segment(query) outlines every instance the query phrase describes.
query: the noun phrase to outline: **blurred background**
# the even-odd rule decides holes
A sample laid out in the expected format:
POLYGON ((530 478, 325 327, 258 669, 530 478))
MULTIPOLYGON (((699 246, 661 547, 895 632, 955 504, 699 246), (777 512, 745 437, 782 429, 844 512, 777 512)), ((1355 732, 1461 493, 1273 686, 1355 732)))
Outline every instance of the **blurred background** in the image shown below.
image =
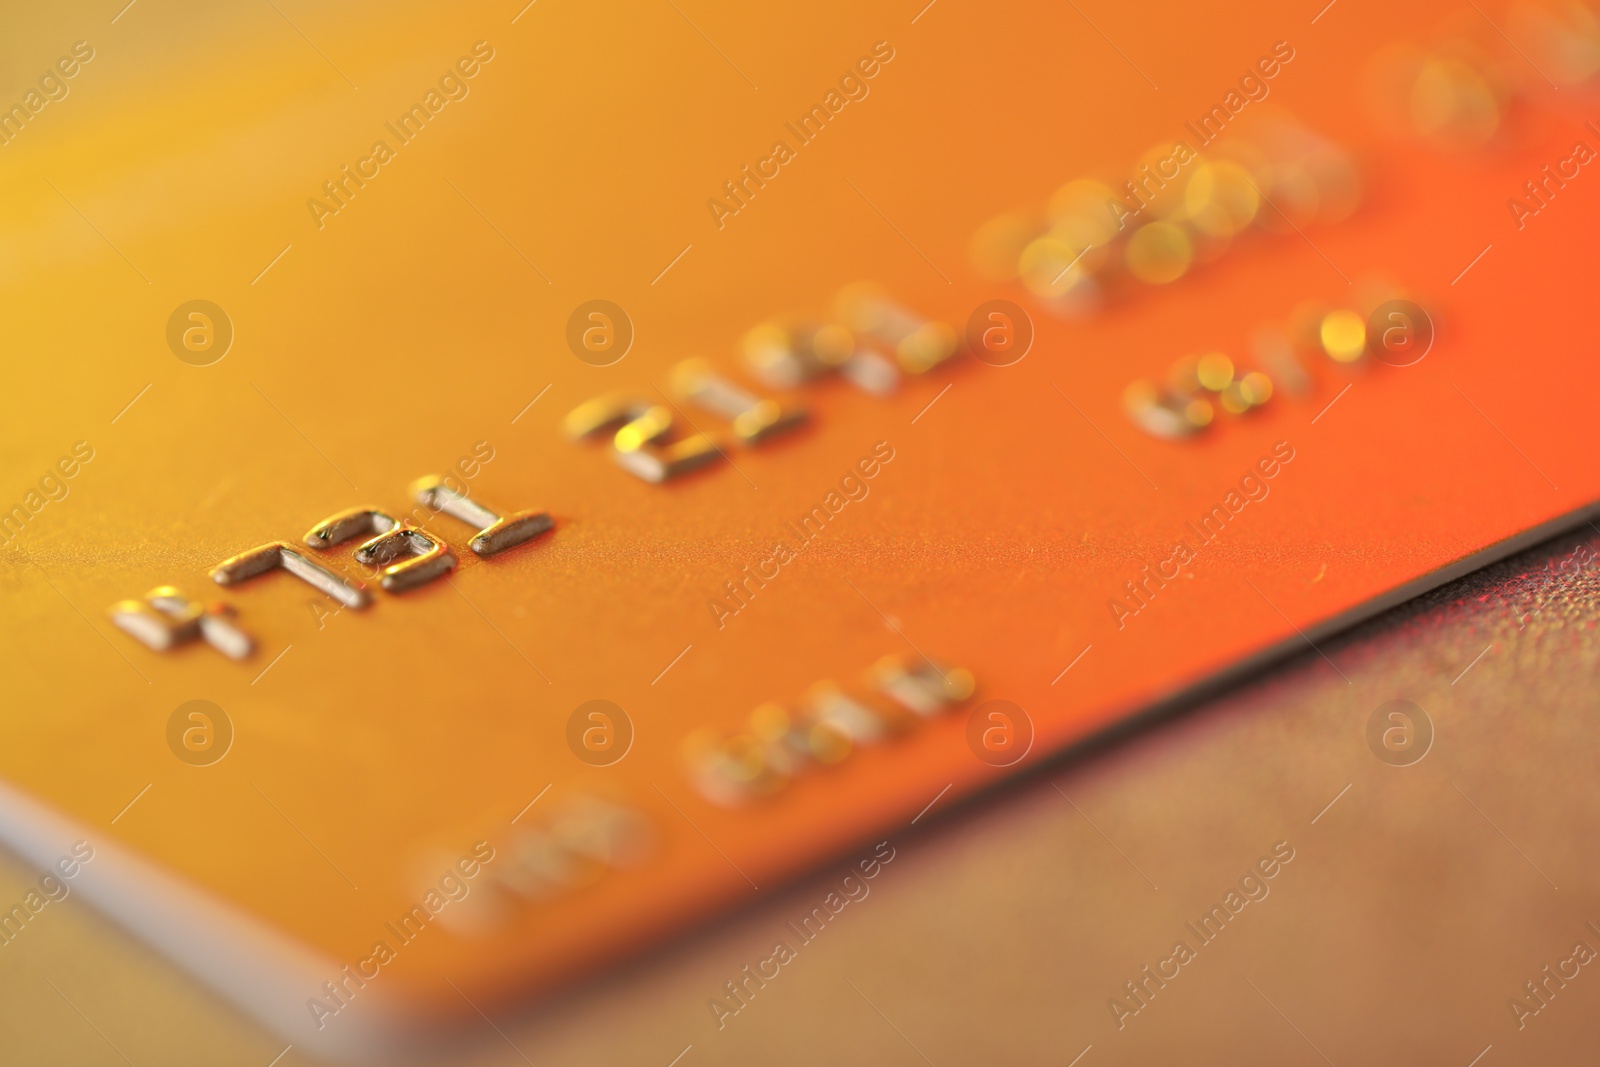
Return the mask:
MULTIPOLYGON (((522 1010, 500 1010, 420 1060, 440 1064, 752 1063, 1073 1063, 1324 1063, 1580 1064, 1590 1059, 1600 993, 1586 966, 1520 1027, 1509 1000, 1539 1006, 1524 987, 1600 939, 1599 862, 1589 844, 1600 824, 1592 771, 1598 752, 1592 680, 1600 660, 1600 537, 1593 530, 1554 541, 1398 608, 1323 647, 1351 681, 1347 686, 1311 652, 1229 695, 1197 706, 1163 726, 1050 765, 985 800, 888 834, 895 857, 825 931, 719 1029, 708 1003, 764 958, 850 871, 843 863, 623 968, 522 1010), (1281 838, 1295 856, 1196 959, 1119 1030, 1107 1005, 1179 940, 1281 838), (1433 743, 1419 761, 1402 767, 1379 757, 1366 742, 1372 711, 1394 699, 1412 701, 1432 725, 1433 743)), ((0 1023, 16 1063, 267 1064, 286 1046, 69 896, 6 948, 0 976, 0 1023)), ((0 882, 4 900, 20 896, 37 876, 9 863, 0 882)), ((279 1063, 315 1063, 291 1048, 279 1063)))
MULTIPOLYGON (((11 402, 0 420, 0 463, 26 526, 0 548, 8 604, 4 781, 327 958, 356 959, 378 923, 416 899, 418 860, 503 827, 540 787, 613 800, 653 827, 661 865, 410 950, 385 986, 448 1024, 403 1050, 430 1063, 1236 1063, 1583 1063, 1595 1041, 1594 708, 1596 498, 1590 264, 1600 205, 1586 178, 1600 138, 1600 17, 1568 0, 1195 5, 832 3, 781 9, 724 3, 212 4, 114 0, 27 8, 0 17, 0 345, 11 402), (401 501, 412 477, 481 459, 483 500, 552 511, 557 533, 536 551, 482 563, 367 616, 339 618, 286 582, 238 593, 262 646, 245 669, 203 649, 157 656, 108 622, 105 606, 169 580, 196 586, 219 560, 368 498, 401 501), (717 798, 791 783, 748 711, 925 646, 991 697, 1030 708, 1037 742, 1014 778, 968 746, 963 715, 736 810, 717 798), (676 390, 690 355, 810 402, 815 424, 712 473, 650 487, 616 469, 602 444, 567 441, 568 413, 609 388, 676 390), (731 622, 708 600, 881 440, 898 449, 894 465, 782 581, 731 622), (1290 440, 1297 458, 1172 592, 1141 600, 1123 583, 1164 558, 1172 537, 1290 440), (175 762, 164 730, 175 705, 202 695, 228 706, 241 743, 212 774, 175 762), (563 732, 571 708, 602 695, 634 710, 638 744, 615 772, 589 765, 563 732), (589 359, 572 340, 573 311, 600 297, 639 327, 625 362, 589 359), (228 324, 221 356, 198 358, 170 325, 195 300, 228 324), (1531 529, 1572 531, 1394 607, 1395 590, 1442 582, 1531 529), (846 324, 882 358, 847 368, 797 322, 846 324), (996 301, 1033 342, 1024 360, 971 328, 996 301), (57 500, 26 502, 79 439, 94 454, 57 500), (858 279, 881 286, 919 326, 896 333, 858 279), (1381 313, 1399 301, 1420 331, 1392 350, 1381 313), (798 949, 774 977, 753 980, 780 940, 798 949), (813 941, 794 929, 820 906, 837 915, 813 941)), ((321 1063, 105 920, 74 892, 0 947, 0 1032, 20 1063, 321 1063)), ((38 864, 13 857, 0 874, 0 902, 24 899, 38 864)))

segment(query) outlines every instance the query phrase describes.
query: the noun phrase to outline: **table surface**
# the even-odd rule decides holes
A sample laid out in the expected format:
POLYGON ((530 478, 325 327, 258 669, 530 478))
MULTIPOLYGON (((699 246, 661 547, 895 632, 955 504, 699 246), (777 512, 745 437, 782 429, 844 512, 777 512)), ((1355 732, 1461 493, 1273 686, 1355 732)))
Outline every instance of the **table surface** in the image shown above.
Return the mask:
MULTIPOLYGON (((1600 1028, 1600 987, 1574 946, 1600 947, 1600 861, 1586 844, 1600 823, 1592 770, 1600 739, 1595 723, 1600 531, 1587 527, 1410 602, 1241 687, 1118 741, 1079 751, 980 801, 929 812, 889 840, 893 857, 868 883, 842 883, 843 864, 600 978, 512 1015, 499 1015, 422 1057, 439 1064, 1034 1063, 1235 1062, 1501 1065, 1587 1062, 1600 1028), (1406 767, 1380 761, 1366 739, 1374 710, 1397 698, 1420 705, 1435 729, 1426 757, 1406 767), (1189 931, 1280 841, 1294 852, 1208 944, 1189 931), (781 940, 794 954, 732 1014, 724 985, 768 960, 781 940), (808 943, 791 928, 843 888, 855 897, 808 943), (1123 987, 1149 967, 1173 974, 1137 1010, 1123 987), (1183 965, 1166 962, 1181 938, 1194 952, 1183 965), (1542 1005, 1523 983, 1544 981, 1542 1005)), ((9 1062, 24 1064, 268 1064, 284 1046, 73 898, 51 907, 2 950, 0 1023, 9 1062)), ((0 868, 0 900, 20 899, 38 875, 8 859, 0 868)), ((280 1067, 313 1062, 288 1049, 280 1067)))

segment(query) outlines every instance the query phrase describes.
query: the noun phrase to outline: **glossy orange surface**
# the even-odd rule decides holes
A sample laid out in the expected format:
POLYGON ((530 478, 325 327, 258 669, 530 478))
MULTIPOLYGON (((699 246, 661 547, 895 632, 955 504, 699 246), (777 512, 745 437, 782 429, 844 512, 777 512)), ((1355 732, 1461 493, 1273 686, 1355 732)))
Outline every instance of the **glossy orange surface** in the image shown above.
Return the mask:
POLYGON ((227 14, 129 9, 113 24, 49 13, 22 35, 41 69, 87 38, 95 55, 0 154, 8 245, 4 334, 12 407, 0 434, 9 495, 30 514, 0 553, 8 600, 5 780, 339 966, 356 961, 476 841, 495 849, 467 900, 504 905, 402 950, 372 990, 442 1015, 468 1010, 443 979, 490 1001, 561 983, 875 840, 874 831, 1003 777, 968 748, 968 708, 999 698, 1025 709, 1037 735, 1023 767, 1419 579, 1595 500, 1600 470, 1585 430, 1600 374, 1587 354, 1591 237, 1600 209, 1585 168, 1520 228, 1506 201, 1600 122, 1600 96, 1546 85, 1526 69, 1510 139, 1460 155, 1382 131, 1362 105, 1363 71, 1379 45, 1455 32, 1438 12, 1342 3, 1310 22, 1313 11, 1018 7, 1001 13, 944 0, 925 10, 836 4, 780 16, 743 5, 593 5, 227 14), (992 216, 1045 201, 1066 179, 1125 168, 1211 107, 1279 40, 1294 51, 1236 134, 1278 107, 1353 153, 1365 178, 1361 206, 1339 225, 1241 237, 1222 259, 1079 320, 1058 319, 1015 284, 981 279, 968 262, 971 235, 992 216), (658 401, 672 365, 693 354, 742 379, 736 344, 750 326, 778 314, 825 314, 835 290, 863 278, 962 332, 974 307, 1000 297, 1027 307, 1038 335, 1025 359, 999 368, 964 355, 880 399, 831 380, 794 392, 812 414, 808 426, 665 486, 645 485, 560 429, 568 410, 611 389, 658 401), (213 565, 359 504, 406 512, 412 480, 456 469, 491 508, 549 510, 555 531, 488 561, 472 556, 463 523, 429 519, 462 560, 449 579, 349 610, 280 574, 225 591, 261 647, 242 665, 199 645, 156 654, 111 626, 105 608, 163 583, 214 600, 213 565), (1312 388, 1176 443, 1146 436, 1122 412, 1122 389, 1196 351, 1247 353, 1252 332, 1310 300, 1341 307, 1369 275, 1385 277, 1431 311, 1439 338, 1416 366, 1311 362, 1312 388), (851 685, 884 654, 924 654, 977 677, 972 702, 739 809, 717 807, 693 789, 679 747, 697 727, 733 732, 760 703, 794 701, 824 678, 851 685), (655 847, 643 863, 531 904, 493 882, 529 825, 588 795, 640 813, 655 847), (731 216, 706 206, 866 55, 881 59, 867 87, 731 216), (732 616, 709 604, 876 449, 877 475, 732 616), (224 707, 237 733, 226 759, 202 769, 175 760, 165 733, 174 707, 194 698, 224 707), (623 360, 595 368, 567 350, 571 311, 597 297, 624 307, 637 333, 623 360), (566 742, 571 712, 594 698, 625 708, 635 732, 630 752, 611 767, 585 766, 566 742), (168 316, 194 298, 225 308, 236 335, 219 363, 190 367, 167 348, 168 316), (1110 605, 1181 542, 1193 557, 1132 616, 1110 605), (93 456, 35 513, 25 496, 81 440, 93 456), (348 165, 378 170, 333 214, 307 206, 348 165), (434 88, 452 95, 405 144, 386 129, 434 88), (1209 543, 1188 528, 1233 492, 1254 495, 1209 543))

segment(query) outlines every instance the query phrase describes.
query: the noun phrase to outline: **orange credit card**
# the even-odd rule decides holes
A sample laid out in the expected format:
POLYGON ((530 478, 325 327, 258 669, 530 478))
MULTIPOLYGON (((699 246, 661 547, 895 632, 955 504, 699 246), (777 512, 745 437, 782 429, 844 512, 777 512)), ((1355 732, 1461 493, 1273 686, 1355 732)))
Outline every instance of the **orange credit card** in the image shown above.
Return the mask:
MULTIPOLYGON (((1355 0, 1315 10, 1023 5, 1000 10, 945 3, 822 4, 797 15, 730 3, 281 6, 76 8, 20 15, 0 125, 8 272, 0 574, 8 593, 0 840, 41 868, 43 884, 83 895, 302 1048, 329 1056, 366 1054, 592 973, 831 861, 871 878, 908 826, 1115 726, 1148 718, 1276 658, 1305 652, 1341 669, 1323 639, 1351 621, 1591 515, 1600 472, 1587 432, 1600 372, 1586 350, 1589 237, 1600 216, 1594 34, 1559 8, 1376 10, 1355 0)), ((22 937, 37 908, 0 916, 0 940, 22 937)))

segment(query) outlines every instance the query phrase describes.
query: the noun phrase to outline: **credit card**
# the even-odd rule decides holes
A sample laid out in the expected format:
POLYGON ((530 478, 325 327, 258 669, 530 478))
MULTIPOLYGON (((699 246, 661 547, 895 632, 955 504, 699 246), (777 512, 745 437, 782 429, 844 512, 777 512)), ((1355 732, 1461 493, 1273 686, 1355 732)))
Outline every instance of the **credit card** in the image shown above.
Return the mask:
POLYGON ((1589 175, 1600 116, 1582 23, 1426 4, 1400 12, 1245 4, 1227 19, 1178 5, 975 8, 827 3, 786 15, 728 3, 299 7, 223 13, 198 5, 20 15, 1 148, 8 255, 0 574, 8 593, 0 838, 289 1038, 325 1055, 364 1054, 594 974, 834 859, 869 866, 897 833, 1107 730, 1130 727, 1280 656, 1312 654, 1341 671, 1324 638, 1363 616, 1590 516, 1600 473, 1586 430, 1600 374, 1587 352, 1589 239, 1600 213, 1589 175))

